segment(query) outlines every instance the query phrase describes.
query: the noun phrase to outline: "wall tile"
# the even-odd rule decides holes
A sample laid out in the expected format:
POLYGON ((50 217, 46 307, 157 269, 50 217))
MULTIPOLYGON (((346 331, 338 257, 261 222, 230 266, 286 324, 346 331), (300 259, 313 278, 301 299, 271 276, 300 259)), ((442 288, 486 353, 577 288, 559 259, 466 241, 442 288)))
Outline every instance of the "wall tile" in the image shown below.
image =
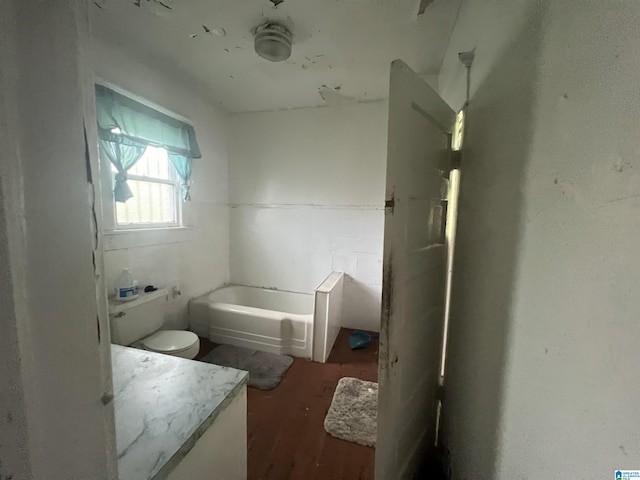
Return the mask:
POLYGON ((350 312, 346 325, 373 330, 379 329, 380 294, 384 217, 384 196, 386 172, 386 128, 387 106, 383 103, 329 108, 316 108, 287 111, 234 115, 230 117, 229 157, 229 178, 232 207, 230 211, 231 282, 310 292, 333 270, 346 272, 345 283, 354 284, 345 290, 345 308, 350 312))

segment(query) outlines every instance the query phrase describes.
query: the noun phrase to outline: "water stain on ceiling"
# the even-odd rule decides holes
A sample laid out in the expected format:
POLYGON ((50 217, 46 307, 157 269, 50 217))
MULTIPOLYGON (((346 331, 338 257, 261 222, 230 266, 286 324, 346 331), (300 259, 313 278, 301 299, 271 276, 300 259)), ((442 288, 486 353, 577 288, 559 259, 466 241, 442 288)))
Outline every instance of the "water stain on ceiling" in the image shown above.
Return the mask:
POLYGON ((460 0, 115 0, 95 0, 92 9, 92 28, 97 40, 129 51, 137 58, 145 58, 156 68, 204 91, 231 112, 257 111, 385 99, 388 91, 389 66, 392 60, 401 58, 420 73, 435 74, 439 70, 458 12, 460 0), (292 56, 285 62, 271 63, 254 52, 253 33, 256 26, 267 21, 278 21, 293 33, 292 56))

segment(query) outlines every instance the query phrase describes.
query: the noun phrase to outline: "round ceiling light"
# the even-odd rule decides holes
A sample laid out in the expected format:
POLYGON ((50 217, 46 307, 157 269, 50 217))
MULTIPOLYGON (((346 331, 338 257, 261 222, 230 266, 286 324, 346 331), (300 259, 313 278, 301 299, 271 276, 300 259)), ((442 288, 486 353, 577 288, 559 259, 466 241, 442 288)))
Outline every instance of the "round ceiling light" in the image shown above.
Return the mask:
POLYGON ((269 22, 255 28, 255 50, 258 55, 267 60, 274 62, 284 61, 290 57, 292 48, 292 33, 285 27, 279 23, 269 22))

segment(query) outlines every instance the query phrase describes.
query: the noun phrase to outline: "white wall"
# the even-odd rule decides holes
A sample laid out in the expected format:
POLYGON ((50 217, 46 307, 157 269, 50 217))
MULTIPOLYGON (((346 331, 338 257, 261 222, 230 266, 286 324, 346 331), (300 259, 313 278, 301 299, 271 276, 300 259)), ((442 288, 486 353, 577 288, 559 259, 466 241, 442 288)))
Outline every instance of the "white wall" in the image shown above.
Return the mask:
MULTIPOLYGON (((116 234, 106 239, 107 250, 105 257, 107 283, 110 289, 123 267, 130 267, 141 285, 169 286, 179 284, 182 294, 174 303, 165 321, 166 328, 187 328, 187 303, 190 298, 200 295, 229 281, 229 218, 228 201, 225 114, 181 79, 168 72, 151 69, 145 65, 145 60, 130 57, 120 47, 113 47, 101 39, 93 39, 93 59, 96 76, 100 79, 116 85, 144 99, 190 120, 193 124, 202 153, 202 158, 193 160, 191 201, 183 204, 184 223, 192 228, 181 232, 159 232, 155 235, 131 234, 116 234)), ((107 173, 104 191, 104 207, 106 221, 113 210, 107 173)))
POLYGON ((344 288, 344 274, 340 272, 332 272, 323 283, 318 286, 315 293, 312 360, 317 362, 326 363, 339 333, 342 323, 344 288))
POLYGON ((638 376, 640 331, 638 327, 640 268, 640 221, 640 164, 637 139, 639 102, 637 93, 640 4, 621 0, 580 2, 518 1, 472 2, 464 2, 440 78, 441 91, 453 106, 460 106, 464 92, 464 72, 456 57, 457 52, 477 47, 463 167, 444 414, 443 442, 450 450, 454 479, 612 478, 614 469, 637 468, 640 463, 640 417, 636 414, 640 398, 638 376))
MULTIPOLYGON (((113 412, 109 341, 105 299, 99 295, 102 261, 95 232, 99 231, 100 213, 94 217, 93 190, 98 161, 86 144, 82 121, 89 116, 91 97, 86 47, 88 42, 87 3, 73 0, 22 0, 3 2, 0 23, 0 139, 2 146, 0 171, 0 479, 69 480, 113 480, 117 477, 113 412)), ((87 136, 95 135, 89 125, 87 136)))
POLYGON ((231 281, 235 283, 270 287, 301 292, 311 292, 332 271, 344 271, 347 275, 345 283, 344 326, 379 331, 382 264, 386 154, 387 107, 384 102, 331 107, 230 115, 229 146, 229 175, 231 214, 231 281))

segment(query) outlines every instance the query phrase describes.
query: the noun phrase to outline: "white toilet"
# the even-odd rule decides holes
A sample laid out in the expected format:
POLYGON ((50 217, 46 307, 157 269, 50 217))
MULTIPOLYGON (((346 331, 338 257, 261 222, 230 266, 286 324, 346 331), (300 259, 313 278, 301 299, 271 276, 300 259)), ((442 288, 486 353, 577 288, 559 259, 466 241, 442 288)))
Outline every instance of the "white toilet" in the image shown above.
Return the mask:
POLYGON ((112 343, 144 349, 150 351, 189 359, 193 359, 198 354, 200 346, 199 338, 193 332, 178 330, 159 330, 162 326, 165 308, 168 301, 168 292, 164 288, 153 292, 141 293, 137 299, 126 302, 120 302, 116 300, 109 300, 109 312, 112 343))

